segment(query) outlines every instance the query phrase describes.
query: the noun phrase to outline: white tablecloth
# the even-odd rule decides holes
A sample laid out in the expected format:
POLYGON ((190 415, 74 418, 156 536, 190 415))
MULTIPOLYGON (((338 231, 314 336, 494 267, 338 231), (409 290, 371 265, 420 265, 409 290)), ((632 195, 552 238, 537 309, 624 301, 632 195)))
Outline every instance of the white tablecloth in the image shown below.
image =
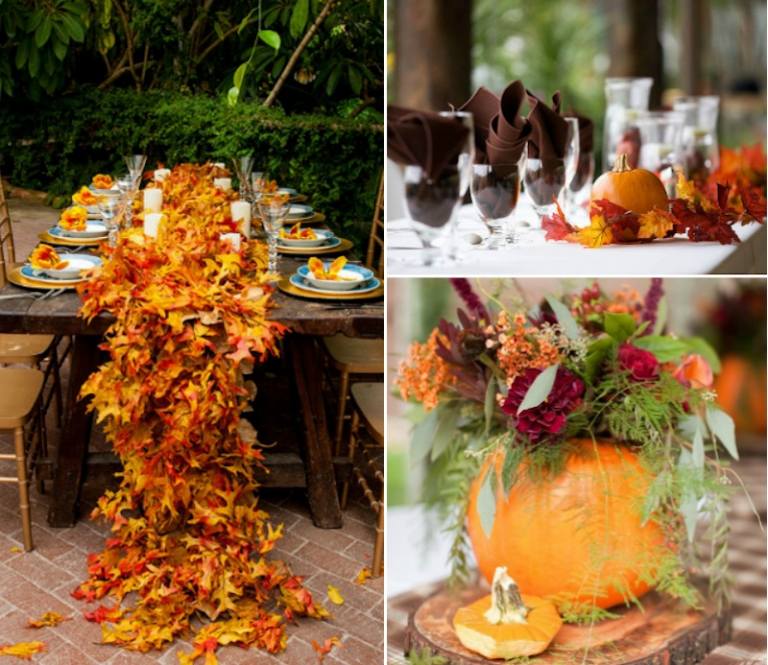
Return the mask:
MULTIPOLYGON (((387 250, 387 268, 389 276, 464 276, 559 275, 580 277, 640 275, 644 276, 766 273, 766 235, 764 224, 737 225, 733 228, 742 242, 734 245, 722 245, 712 242, 693 243, 682 237, 642 244, 612 245, 591 249, 573 243, 545 241, 540 231, 523 244, 507 246, 499 250, 490 250, 469 244, 466 239, 471 233, 487 237, 488 231, 469 205, 461 209, 455 235, 455 244, 460 260, 452 264, 424 267, 416 264, 420 242, 405 219, 389 220, 386 224, 387 250)), ((523 196, 516 212, 523 220, 534 217, 523 196)))

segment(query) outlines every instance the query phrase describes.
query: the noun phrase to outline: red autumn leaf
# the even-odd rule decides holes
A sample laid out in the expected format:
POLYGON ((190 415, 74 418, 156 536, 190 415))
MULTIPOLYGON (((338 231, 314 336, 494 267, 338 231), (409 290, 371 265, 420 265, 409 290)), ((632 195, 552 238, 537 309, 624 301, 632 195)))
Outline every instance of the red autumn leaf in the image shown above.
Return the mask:
POLYGON ((759 187, 749 186, 751 187, 742 187, 738 188, 738 192, 745 209, 754 220, 761 223, 766 217, 766 197, 759 187))
POLYGON ((577 229, 568 222, 560 206, 556 203, 556 211, 550 216, 545 216, 542 220, 542 228, 545 232, 545 240, 566 240, 570 235, 574 233, 577 229))
POLYGON ((311 642, 313 649, 318 653, 318 662, 323 662, 325 656, 335 647, 343 648, 343 645, 339 637, 334 636, 325 640, 321 646, 317 641, 313 640, 311 642))

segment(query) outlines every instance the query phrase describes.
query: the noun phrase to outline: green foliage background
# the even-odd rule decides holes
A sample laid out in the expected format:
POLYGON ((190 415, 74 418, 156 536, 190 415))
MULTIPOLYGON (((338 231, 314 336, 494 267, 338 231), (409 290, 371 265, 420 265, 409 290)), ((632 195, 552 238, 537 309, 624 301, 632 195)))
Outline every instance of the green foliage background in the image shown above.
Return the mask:
POLYGON ((230 108, 223 99, 159 91, 137 92, 126 90, 99 91, 92 89, 59 98, 42 105, 23 100, 4 101, 0 121, 0 171, 16 185, 49 191, 54 205, 65 205, 72 192, 98 172, 117 173, 125 170, 121 156, 140 149, 148 154, 148 170, 160 162, 169 165, 187 161, 223 160, 253 152, 257 167, 282 184, 310 194, 313 207, 328 214, 328 222, 335 231, 353 240, 360 253, 369 231, 383 159, 383 125, 363 114, 352 120, 307 114, 287 115, 278 109, 266 110, 249 101, 230 108))

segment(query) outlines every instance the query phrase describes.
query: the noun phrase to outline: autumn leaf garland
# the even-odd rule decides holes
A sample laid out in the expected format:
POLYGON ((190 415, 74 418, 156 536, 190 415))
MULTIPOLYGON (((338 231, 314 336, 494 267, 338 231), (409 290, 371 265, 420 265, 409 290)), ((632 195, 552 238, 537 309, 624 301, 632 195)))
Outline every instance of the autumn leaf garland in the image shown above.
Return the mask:
POLYGON ((87 613, 85 618, 101 623, 103 642, 143 652, 161 648, 181 635, 192 633, 193 653, 179 656, 182 664, 202 657, 214 664, 217 647, 233 643, 278 652, 286 646, 285 623, 300 615, 323 619, 328 615, 283 563, 266 558, 282 534, 282 526, 274 527, 258 503, 254 473, 264 462, 255 432, 241 416, 256 388, 243 378, 254 364, 278 352, 278 342, 285 329, 267 318, 272 290, 264 244, 249 241, 242 253, 234 253, 218 239, 220 233, 231 229, 227 199, 216 192, 206 166, 182 165, 168 177, 169 222, 157 243, 145 238, 139 229, 125 230, 99 273, 81 287, 83 317, 90 319, 105 311, 116 317, 103 345, 110 358, 86 382, 82 390, 124 466, 119 489, 104 494, 92 515, 112 522, 112 534, 101 553, 88 556, 88 578, 73 594, 89 602, 111 597, 115 602, 87 613), (192 619, 207 618, 202 628, 192 619))

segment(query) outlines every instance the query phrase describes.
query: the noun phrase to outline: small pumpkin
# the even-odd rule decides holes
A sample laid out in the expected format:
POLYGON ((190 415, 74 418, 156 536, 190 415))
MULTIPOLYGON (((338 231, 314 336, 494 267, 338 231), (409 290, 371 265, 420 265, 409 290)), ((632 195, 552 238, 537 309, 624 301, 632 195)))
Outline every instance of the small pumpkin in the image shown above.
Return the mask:
POLYGON ((524 593, 552 599, 559 603, 589 604, 605 608, 624 602, 621 586, 638 598, 650 590, 647 577, 666 550, 663 534, 658 524, 651 520, 643 525, 641 517, 642 507, 652 478, 631 449, 608 440, 577 439, 569 442, 570 448, 562 470, 557 475, 531 478, 524 459, 517 471, 515 481, 506 497, 498 482, 495 519, 490 535, 484 532, 477 506, 480 489, 493 462, 497 473, 501 472, 504 455, 500 453, 485 463, 470 489, 467 529, 480 571, 490 582, 497 567, 505 565, 524 593))
POLYGON ((747 359, 734 354, 729 354, 723 358, 720 372, 715 379, 714 388, 719 406, 733 417, 737 431, 745 433, 766 434, 766 372, 764 367, 752 363, 747 359))
POLYGON ((605 199, 636 214, 641 215, 653 209, 668 210, 668 199, 664 186, 655 174, 647 170, 639 168, 634 169, 629 166, 627 154, 619 154, 612 170, 602 174, 592 186, 591 201, 605 199))
POLYGON ((489 659, 506 659, 540 654, 546 649, 562 626, 562 621, 553 603, 534 596, 521 595, 517 585, 508 574, 506 567, 498 567, 494 574, 491 593, 468 606, 460 608, 454 616, 453 623, 459 641, 468 649, 489 659))

